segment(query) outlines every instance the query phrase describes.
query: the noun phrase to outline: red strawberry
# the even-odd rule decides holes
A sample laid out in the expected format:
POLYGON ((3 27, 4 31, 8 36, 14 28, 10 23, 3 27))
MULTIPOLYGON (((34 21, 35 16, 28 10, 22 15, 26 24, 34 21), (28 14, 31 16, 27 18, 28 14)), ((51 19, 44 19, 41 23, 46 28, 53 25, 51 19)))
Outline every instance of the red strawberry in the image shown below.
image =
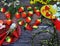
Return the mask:
POLYGON ((18 12, 23 12, 24 11, 24 7, 20 7, 18 10, 18 12))
POLYGON ((33 11, 29 11, 28 14, 28 16, 32 16, 33 15, 33 11))
POLYGON ((46 15, 47 17, 51 15, 50 12, 46 12, 46 15))
POLYGON ((32 28, 30 25, 26 23, 25 26, 26 30, 30 30, 31 32, 32 28))
POLYGON ((20 18, 20 14, 17 12, 15 15, 15 16, 18 20, 20 18))
POLYGON ((49 10, 51 8, 48 6, 49 5, 45 6, 45 10, 49 10))
POLYGON ((31 6, 27 6, 27 10, 30 11, 32 10, 32 7, 31 6))
POLYGON ((18 38, 19 36, 17 31, 15 30, 14 29, 13 34, 14 36, 18 38))
POLYGON ((41 19, 37 19, 34 24, 37 25, 39 25, 41 23, 41 19))
POLYGON ((11 13, 10 12, 6 12, 5 14, 6 18, 10 19, 11 17, 11 13))
POLYGON ((26 12, 22 12, 21 16, 22 14, 22 18, 28 17, 27 16, 26 12))
POLYGON ((6 8, 1 8, 1 12, 4 12, 2 13, 6 12, 6 8))
POLYGON ((32 22, 31 21, 31 17, 26 17, 25 21, 28 23, 32 22))
POLYGON ((34 7, 34 13, 37 9, 38 10, 40 9, 38 7, 34 7))
POLYGON ((36 10, 35 12, 37 16, 41 16, 39 15, 41 14, 39 10, 36 10))
POLYGON ((21 27, 24 23, 24 21, 22 20, 18 22, 20 26, 21 24, 21 27))
POLYGON ((37 29, 39 27, 35 24, 34 23, 32 27, 34 28, 32 29, 37 29))
POLYGON ((6 24, 9 25, 11 25, 12 21, 13 20, 9 19, 7 21, 6 19, 6 24))

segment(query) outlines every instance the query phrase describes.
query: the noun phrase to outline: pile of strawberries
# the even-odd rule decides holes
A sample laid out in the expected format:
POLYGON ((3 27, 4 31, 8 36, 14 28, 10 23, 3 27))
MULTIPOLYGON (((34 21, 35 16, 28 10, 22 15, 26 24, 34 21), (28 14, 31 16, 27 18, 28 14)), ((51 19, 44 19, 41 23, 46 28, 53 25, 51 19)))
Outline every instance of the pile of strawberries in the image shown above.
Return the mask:
MULTIPOLYGON (((25 8, 22 6, 20 7, 19 7, 17 11, 14 15, 17 20, 18 18, 18 23, 19 25, 24 27, 26 30, 30 30, 30 31, 35 28, 35 29, 39 27, 37 26, 41 23, 41 19, 40 18, 36 19, 34 23, 31 25, 30 23, 32 22, 32 18, 35 13, 36 15, 36 16, 40 17, 40 13, 41 14, 39 10, 39 7, 35 7, 33 8, 30 6, 26 6, 26 10, 29 12, 25 12, 25 8), (22 19, 21 20, 21 18, 22 18, 22 19), (24 19, 24 20, 23 21, 23 19, 24 19)), ((5 15, 7 19, 6 21, 7 25, 11 25, 12 22, 11 17, 12 16, 10 12, 5 10, 7 9, 5 8, 1 8, 1 10, 0 11, 5 14, 5 15)))

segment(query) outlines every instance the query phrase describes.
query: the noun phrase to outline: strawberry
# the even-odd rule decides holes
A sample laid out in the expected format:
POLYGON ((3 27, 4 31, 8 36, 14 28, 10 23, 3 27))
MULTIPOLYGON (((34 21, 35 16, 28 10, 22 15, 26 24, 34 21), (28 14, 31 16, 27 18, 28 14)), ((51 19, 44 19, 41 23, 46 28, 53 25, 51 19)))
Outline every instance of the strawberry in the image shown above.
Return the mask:
POLYGON ((35 24, 34 23, 32 27, 34 28, 32 29, 37 29, 39 27, 35 24))
POLYGON ((28 23, 32 22, 31 21, 31 17, 26 17, 25 21, 28 23))
POLYGON ((15 29, 12 34, 17 38, 19 37, 18 33, 15 29))
POLYGON ((1 12, 4 12, 2 13, 6 12, 6 8, 1 8, 1 12))
POLYGON ((18 20, 20 18, 20 14, 17 12, 16 12, 15 16, 18 20))
POLYGON ((12 21, 13 20, 9 19, 7 21, 6 19, 6 24, 9 25, 11 25, 12 21))
POLYGON ((33 15, 33 11, 29 11, 28 14, 28 16, 32 16, 33 15))
POLYGON ((21 20, 18 22, 21 27, 24 23, 24 22, 25 21, 21 20))
POLYGON ((30 11, 32 10, 32 7, 31 6, 27 6, 27 10, 30 11))
POLYGON ((21 16, 22 14, 22 18, 26 18, 27 16, 26 12, 22 12, 21 16))
POLYGON ((41 19, 37 19, 34 24, 37 25, 39 25, 41 23, 41 19))
POLYGON ((25 26, 26 30, 30 30, 31 32, 32 28, 30 25, 26 23, 25 26))
POLYGON ((38 10, 40 9, 38 7, 34 7, 34 13, 37 9, 38 10))
POLYGON ((41 14, 39 10, 36 10, 35 12, 37 16, 41 16, 39 15, 41 14))
POLYGON ((18 12, 23 12, 24 11, 24 7, 20 7, 18 10, 18 12))
POLYGON ((10 19, 11 17, 11 13, 10 12, 6 12, 5 15, 7 19, 10 19))
POLYGON ((50 12, 46 12, 46 15, 47 17, 51 15, 50 12))
POLYGON ((51 8, 48 6, 49 5, 45 6, 45 10, 49 10, 51 8))

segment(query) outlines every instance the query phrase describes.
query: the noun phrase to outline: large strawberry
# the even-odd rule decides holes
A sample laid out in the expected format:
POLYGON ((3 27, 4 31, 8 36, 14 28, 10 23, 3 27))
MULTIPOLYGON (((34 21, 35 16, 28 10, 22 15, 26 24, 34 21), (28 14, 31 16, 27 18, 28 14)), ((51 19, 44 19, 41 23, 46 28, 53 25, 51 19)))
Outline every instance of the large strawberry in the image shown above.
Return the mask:
POLYGON ((15 17, 18 19, 20 19, 20 13, 16 12, 15 17))
POLYGON ((11 17, 11 13, 10 12, 6 12, 5 15, 7 19, 10 19, 11 17))
POLYGON ((1 8, 1 12, 4 12, 2 13, 6 12, 6 8, 2 7, 4 8, 1 8))
POLYGON ((32 28, 27 22, 25 25, 26 30, 30 30, 31 32, 32 28))
POLYGON ((26 18, 27 16, 26 12, 22 12, 21 16, 22 14, 22 18, 26 18))
POLYGON ((26 17, 25 21, 28 23, 32 22, 31 21, 31 17, 26 17))
POLYGON ((23 12, 24 11, 24 7, 20 7, 18 10, 18 12, 23 12))

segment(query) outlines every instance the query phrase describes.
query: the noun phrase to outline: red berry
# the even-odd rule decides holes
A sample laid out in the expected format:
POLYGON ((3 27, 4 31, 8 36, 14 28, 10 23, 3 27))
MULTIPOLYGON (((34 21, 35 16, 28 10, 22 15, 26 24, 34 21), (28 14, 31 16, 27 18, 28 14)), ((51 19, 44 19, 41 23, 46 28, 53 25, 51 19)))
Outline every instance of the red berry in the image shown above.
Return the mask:
POLYGON ((22 14, 22 18, 28 17, 27 16, 26 12, 22 12, 21 16, 22 14))
POLYGON ((32 16, 33 15, 33 11, 29 11, 28 14, 28 16, 32 16))
POLYGON ((6 8, 1 8, 1 12, 4 12, 2 13, 6 12, 6 8))
POLYGON ((31 21, 31 18, 29 17, 28 17, 24 20, 28 23, 32 22, 31 21))
POLYGON ((23 12, 24 11, 24 7, 20 7, 18 10, 18 12, 23 12))
POLYGON ((5 14, 6 18, 10 19, 11 15, 10 12, 6 12, 5 14))
POLYGON ((25 25, 26 30, 30 30, 31 32, 32 28, 29 24, 28 24, 25 25))
POLYGON ((20 14, 17 12, 15 15, 15 16, 18 20, 20 18, 20 14))
POLYGON ((39 10, 36 10, 35 12, 37 16, 41 16, 39 15, 41 14, 39 10))
POLYGON ((50 16, 51 15, 50 12, 46 12, 46 16, 50 16))
POLYGON ((48 6, 49 5, 45 6, 45 10, 49 10, 51 8, 48 6))

